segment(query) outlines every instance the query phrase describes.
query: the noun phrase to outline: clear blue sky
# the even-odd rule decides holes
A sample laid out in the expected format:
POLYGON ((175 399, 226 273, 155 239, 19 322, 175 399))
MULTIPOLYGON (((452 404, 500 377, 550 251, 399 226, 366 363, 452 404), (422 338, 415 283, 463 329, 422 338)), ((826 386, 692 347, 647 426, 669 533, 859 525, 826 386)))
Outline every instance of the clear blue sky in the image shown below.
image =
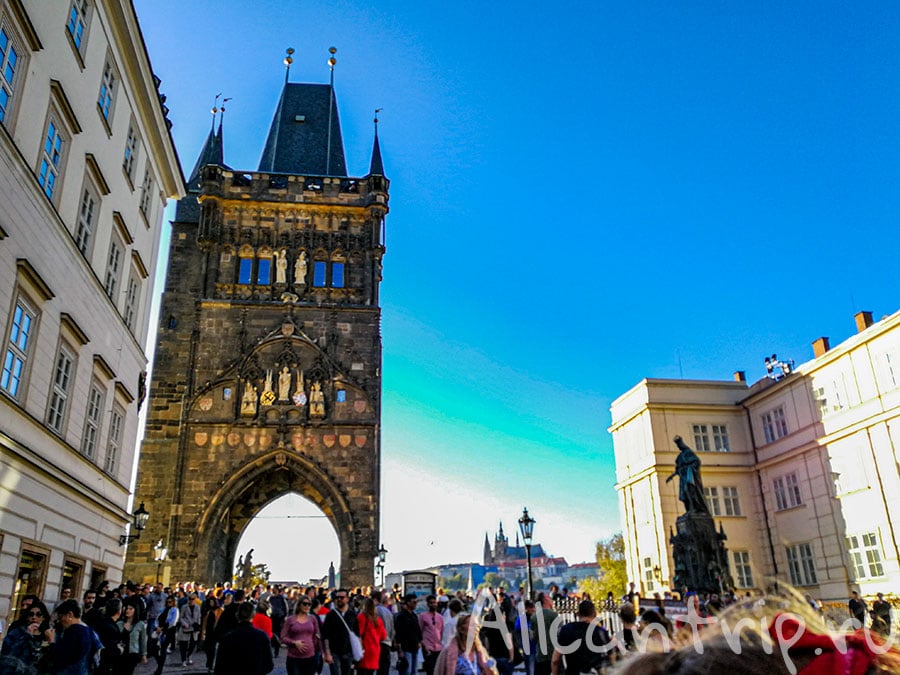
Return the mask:
POLYGON ((571 563, 591 558, 594 540, 619 529, 608 403, 644 377, 727 378, 739 368, 755 379, 763 374, 762 358, 774 352, 801 363, 811 357, 810 341, 824 334, 837 342, 853 333, 852 313, 867 308, 878 318, 899 308, 900 116, 900 4, 886 2, 690 3, 652 2, 356 2, 349 0, 274 2, 136 0, 148 48, 171 110, 173 133, 186 172, 191 169, 207 131, 214 94, 232 97, 225 118, 225 162, 236 168, 255 169, 283 80, 283 49, 296 48, 291 80, 327 82, 327 48, 337 46, 336 83, 349 172, 360 176, 368 170, 373 108, 382 107, 380 134, 391 194, 384 282, 383 536, 391 570, 440 562, 480 559, 484 531, 503 518, 510 533, 523 504, 537 517, 536 539, 571 563))

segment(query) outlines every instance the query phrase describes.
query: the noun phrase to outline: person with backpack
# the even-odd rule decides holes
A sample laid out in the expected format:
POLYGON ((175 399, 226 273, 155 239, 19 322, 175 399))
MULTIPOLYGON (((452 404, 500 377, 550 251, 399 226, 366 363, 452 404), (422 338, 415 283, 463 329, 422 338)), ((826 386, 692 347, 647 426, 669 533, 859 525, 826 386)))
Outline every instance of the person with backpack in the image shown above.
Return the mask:
POLYGON ((175 595, 170 595, 166 600, 164 612, 158 617, 157 626, 155 633, 155 638, 158 644, 158 648, 155 655, 157 666, 154 675, 161 675, 169 648, 174 644, 179 621, 179 613, 175 595))

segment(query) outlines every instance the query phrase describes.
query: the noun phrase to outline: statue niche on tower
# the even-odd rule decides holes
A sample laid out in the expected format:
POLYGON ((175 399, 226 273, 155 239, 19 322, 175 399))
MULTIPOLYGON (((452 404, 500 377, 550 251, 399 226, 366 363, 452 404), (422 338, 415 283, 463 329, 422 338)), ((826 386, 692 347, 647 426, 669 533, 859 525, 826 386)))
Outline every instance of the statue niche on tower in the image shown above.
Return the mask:
POLYGON ((721 527, 717 530, 705 499, 700 472, 701 459, 678 435, 673 440, 679 452, 675 462, 675 470, 666 480, 667 484, 677 475, 679 480, 678 496, 686 511, 676 519, 676 533, 670 535, 674 568, 673 589, 683 593, 687 591, 702 593, 721 593, 733 588, 729 571, 727 553, 724 543, 727 537, 721 527))

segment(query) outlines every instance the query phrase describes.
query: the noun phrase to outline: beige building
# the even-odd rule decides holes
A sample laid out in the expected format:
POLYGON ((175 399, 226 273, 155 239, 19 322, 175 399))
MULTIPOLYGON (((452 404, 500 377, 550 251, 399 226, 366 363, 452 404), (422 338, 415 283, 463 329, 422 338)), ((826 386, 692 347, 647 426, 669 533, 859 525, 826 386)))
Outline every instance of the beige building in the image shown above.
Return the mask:
POLYGON ((152 287, 159 250, 162 214, 167 198, 184 195, 183 180, 166 117, 131 0, 0 0, 0 333, 2 356, 0 379, 0 618, 6 619, 22 594, 34 593, 53 604, 65 586, 77 594, 103 578, 119 581, 125 554, 119 540, 130 520, 129 487, 132 478, 152 287))
POLYGON ((731 381, 643 380, 611 404, 617 483, 629 574, 644 594, 670 589, 673 567, 669 537, 683 508, 677 497, 677 477, 667 484, 677 453, 672 438, 680 435, 702 458, 701 476, 711 513, 726 533, 731 575, 737 590, 763 590, 777 580, 788 582, 822 600, 845 600, 852 588, 870 596, 878 591, 900 593, 900 499, 900 345, 900 311, 873 324, 870 312, 856 314, 857 334, 831 349, 827 337, 813 342, 814 359, 798 367, 772 362, 771 374, 749 387, 741 371, 731 381))

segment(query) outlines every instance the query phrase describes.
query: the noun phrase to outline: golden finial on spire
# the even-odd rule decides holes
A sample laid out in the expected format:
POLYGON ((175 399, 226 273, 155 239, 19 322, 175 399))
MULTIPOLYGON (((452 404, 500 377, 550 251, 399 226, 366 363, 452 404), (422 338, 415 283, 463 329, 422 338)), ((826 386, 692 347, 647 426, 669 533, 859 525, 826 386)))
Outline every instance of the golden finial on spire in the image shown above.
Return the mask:
POLYGON ((328 64, 332 71, 337 62, 335 56, 337 49, 333 46, 328 49, 331 56, 328 60, 328 64))
POLYGON ((218 101, 222 94, 220 93, 215 96, 214 105, 211 109, 212 119, 212 127, 214 130, 215 124, 216 116, 220 109, 218 106, 218 101))
POLYGON ((292 54, 296 51, 292 48, 286 48, 286 55, 283 62, 286 67, 285 79, 285 83, 289 82, 288 81, 290 68, 293 61, 292 54))

